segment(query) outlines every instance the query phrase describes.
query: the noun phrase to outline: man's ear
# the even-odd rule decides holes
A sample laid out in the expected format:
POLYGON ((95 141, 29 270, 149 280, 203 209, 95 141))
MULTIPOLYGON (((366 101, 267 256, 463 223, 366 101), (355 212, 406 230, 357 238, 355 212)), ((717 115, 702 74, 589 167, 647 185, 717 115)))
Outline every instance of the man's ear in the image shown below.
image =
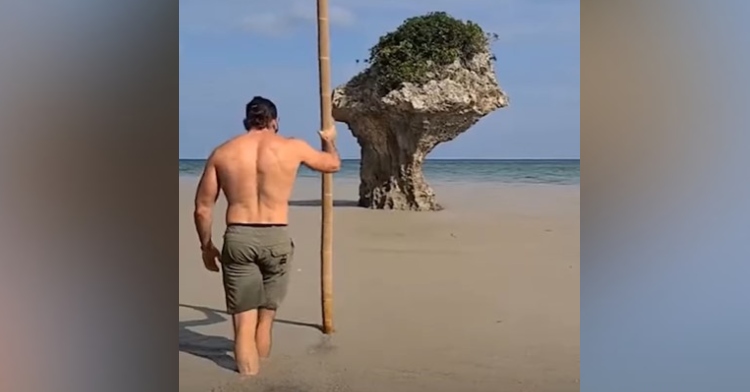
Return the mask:
POLYGON ((243 126, 245 130, 249 130, 248 124, 248 120, 247 119, 243 119, 242 124, 243 122, 243 126))

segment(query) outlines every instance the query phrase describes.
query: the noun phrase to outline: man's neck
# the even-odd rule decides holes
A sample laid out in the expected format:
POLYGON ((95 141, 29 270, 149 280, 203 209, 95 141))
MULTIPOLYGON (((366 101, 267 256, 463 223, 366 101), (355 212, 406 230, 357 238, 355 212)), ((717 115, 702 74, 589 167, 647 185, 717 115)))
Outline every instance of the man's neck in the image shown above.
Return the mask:
POLYGON ((273 130, 270 128, 252 128, 247 132, 264 132, 273 133, 273 130))

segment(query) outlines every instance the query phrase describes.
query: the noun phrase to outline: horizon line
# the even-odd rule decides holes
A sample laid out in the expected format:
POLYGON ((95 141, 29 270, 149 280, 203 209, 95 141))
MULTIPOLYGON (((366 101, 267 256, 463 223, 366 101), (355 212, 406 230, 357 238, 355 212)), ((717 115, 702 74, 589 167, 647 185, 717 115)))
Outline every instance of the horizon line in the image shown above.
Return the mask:
MULTIPOLYGON (((426 158, 425 161, 447 161, 458 160, 489 161, 548 161, 552 160, 563 161, 567 160, 572 161, 580 161, 580 157, 574 158, 567 157, 551 158, 482 158, 460 157, 451 157, 447 158, 426 158)), ((177 160, 184 160, 203 161, 208 158, 183 158, 181 157, 177 160)), ((361 160, 361 158, 357 157, 341 157, 341 160, 361 160)))

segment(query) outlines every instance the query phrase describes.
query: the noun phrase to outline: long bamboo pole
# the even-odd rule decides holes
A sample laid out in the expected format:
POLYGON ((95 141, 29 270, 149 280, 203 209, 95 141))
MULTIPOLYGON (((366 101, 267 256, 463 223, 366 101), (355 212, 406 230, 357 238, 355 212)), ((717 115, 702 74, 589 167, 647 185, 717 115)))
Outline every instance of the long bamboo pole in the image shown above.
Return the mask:
MULTIPOLYGON (((332 210, 333 206, 332 193, 332 174, 322 174, 321 199, 322 212, 321 227, 321 249, 320 253, 321 263, 321 297, 323 328, 323 332, 328 335, 334 332, 333 322, 332 259, 332 247, 333 227, 332 210)), ((330 80, 330 45, 328 0, 317 0, 318 32, 319 85, 320 93, 320 107, 321 129, 327 129, 333 126, 330 80)), ((327 148, 324 142, 323 147, 327 148)))

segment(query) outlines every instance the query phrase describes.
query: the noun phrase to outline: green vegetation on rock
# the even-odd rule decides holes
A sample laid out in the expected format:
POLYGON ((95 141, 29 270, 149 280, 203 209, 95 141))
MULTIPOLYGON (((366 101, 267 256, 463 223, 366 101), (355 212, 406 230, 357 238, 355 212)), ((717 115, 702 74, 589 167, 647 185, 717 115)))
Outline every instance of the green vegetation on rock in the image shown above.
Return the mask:
POLYGON ((394 31, 380 37, 379 42, 370 49, 370 58, 364 61, 369 63, 378 78, 378 83, 383 94, 398 88, 405 82, 421 85, 429 81, 440 68, 461 60, 464 64, 469 61, 477 54, 489 50, 490 39, 498 39, 496 34, 486 34, 479 25, 470 21, 463 21, 452 17, 444 12, 433 12, 428 14, 407 19, 394 31))

